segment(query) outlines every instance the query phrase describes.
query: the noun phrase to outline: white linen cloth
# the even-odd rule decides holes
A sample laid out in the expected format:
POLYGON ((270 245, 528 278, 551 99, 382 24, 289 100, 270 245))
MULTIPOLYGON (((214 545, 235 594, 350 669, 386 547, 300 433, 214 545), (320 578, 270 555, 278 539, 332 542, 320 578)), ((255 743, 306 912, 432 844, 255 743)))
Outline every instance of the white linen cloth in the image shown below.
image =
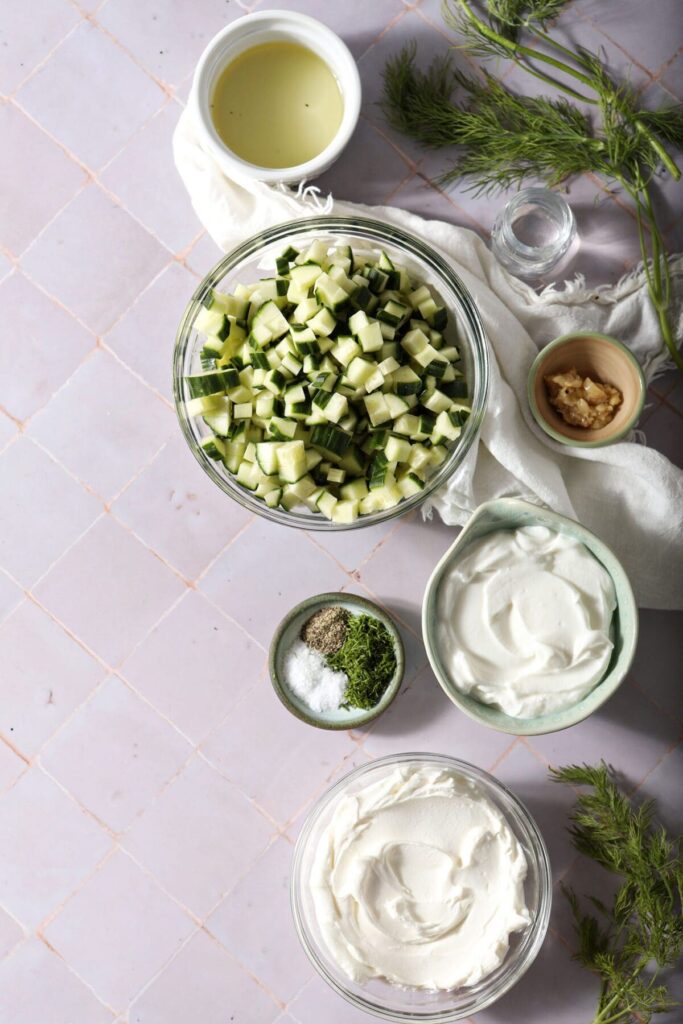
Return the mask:
MULTIPOLYGON (((630 275, 614 287, 587 289, 579 276, 560 290, 547 288, 539 294, 503 269, 480 238, 471 231, 440 221, 429 221, 394 207, 372 207, 321 199, 310 189, 291 190, 248 180, 230 180, 200 145, 189 111, 183 112, 173 138, 174 160, 200 220, 219 247, 226 252, 260 230, 288 220, 323 212, 341 215, 362 215, 400 226, 440 250, 469 289, 477 303, 491 346, 491 380, 487 411, 478 443, 459 470, 430 502, 447 524, 463 524, 477 504, 501 496, 520 496, 579 520, 610 546, 625 565, 640 606, 665 609, 683 608, 683 472, 658 452, 636 439, 597 449, 566 448, 547 437, 533 421, 526 398, 527 371, 539 348, 555 337, 573 330, 593 330, 616 336, 631 347, 649 380, 666 365, 657 320, 647 294, 643 272, 630 275)), ((678 256, 672 264, 673 322, 678 343, 683 335, 683 257, 678 256)))

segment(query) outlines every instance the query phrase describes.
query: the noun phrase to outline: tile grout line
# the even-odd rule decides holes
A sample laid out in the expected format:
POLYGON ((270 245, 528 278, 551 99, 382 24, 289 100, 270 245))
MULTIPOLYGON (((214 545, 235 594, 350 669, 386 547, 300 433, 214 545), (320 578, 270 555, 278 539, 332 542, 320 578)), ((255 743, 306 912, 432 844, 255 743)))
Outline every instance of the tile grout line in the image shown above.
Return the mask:
POLYGON ((305 535, 314 545, 319 550, 325 554, 347 575, 355 579, 354 573, 358 572, 370 559, 374 557, 380 548, 404 525, 406 520, 410 513, 403 513, 404 518, 397 516, 395 522, 387 534, 380 538, 375 546, 351 569, 347 569, 342 562, 337 559, 335 555, 322 545, 317 539, 317 534, 325 536, 336 531, 320 531, 310 532, 306 530, 303 531, 305 535))
MULTIPOLYGON (((167 253, 171 263, 174 257, 173 250, 157 236, 154 230, 143 223, 137 215, 126 207, 122 199, 105 184, 99 176, 99 171, 94 171, 73 152, 16 100, 11 100, 15 107, 56 145, 65 155, 88 175, 88 179, 82 185, 78 192, 67 201, 58 213, 51 218, 50 224, 62 213, 91 185, 97 186, 109 201, 129 217, 167 253)), ((147 127, 152 120, 166 106, 163 105, 136 131, 130 136, 105 166, 121 155, 139 131, 147 127)), ((50 225, 45 225, 38 234, 22 252, 20 259, 24 258, 50 225)))
POLYGON ((49 219, 22 252, 14 258, 18 263, 56 220, 89 186, 96 185, 112 204, 121 209, 173 257, 173 249, 157 235, 155 229, 144 224, 135 213, 128 208, 122 198, 102 181, 100 175, 116 160, 122 156, 133 140, 151 124, 153 120, 167 108, 172 100, 165 102, 127 137, 120 147, 98 170, 94 170, 71 150, 16 99, 13 98, 8 102, 85 174, 85 179, 74 194, 49 219))
POLYGON ((108 354, 142 384, 144 384, 153 394, 159 398, 162 402, 172 413, 176 413, 175 403, 151 384, 136 370, 123 360, 121 356, 104 341, 100 341, 99 348, 108 354))
POLYGON ((9 102, 13 102, 15 96, 26 84, 46 66, 53 56, 61 47, 82 25, 83 17, 81 14, 81 20, 77 21, 54 45, 33 67, 8 93, 4 94, 3 99, 9 102))
POLYGON ((91 25, 105 37, 136 66, 166 95, 172 98, 174 91, 174 87, 156 75, 114 34, 104 26, 97 16, 106 5, 102 4, 95 12, 83 12, 83 20, 91 25))

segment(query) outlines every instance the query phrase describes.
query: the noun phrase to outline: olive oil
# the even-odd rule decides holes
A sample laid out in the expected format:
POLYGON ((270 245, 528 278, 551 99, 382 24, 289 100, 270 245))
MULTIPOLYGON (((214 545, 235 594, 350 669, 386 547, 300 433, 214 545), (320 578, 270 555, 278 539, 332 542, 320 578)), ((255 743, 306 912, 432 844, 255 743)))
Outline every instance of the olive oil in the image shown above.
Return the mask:
POLYGON ((327 63, 311 50, 301 45, 288 42, 273 42, 255 46, 241 54, 222 71, 213 90, 211 109, 214 126, 222 140, 235 155, 252 164, 267 168, 288 168, 307 162, 325 149, 337 133, 343 116, 343 100, 337 80, 327 63))

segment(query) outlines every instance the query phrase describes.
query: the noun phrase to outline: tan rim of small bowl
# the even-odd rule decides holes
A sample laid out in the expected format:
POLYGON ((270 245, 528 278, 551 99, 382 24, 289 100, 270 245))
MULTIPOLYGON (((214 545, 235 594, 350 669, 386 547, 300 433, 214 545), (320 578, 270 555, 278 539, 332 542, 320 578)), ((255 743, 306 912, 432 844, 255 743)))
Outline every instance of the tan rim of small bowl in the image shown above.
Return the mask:
POLYGON ((535 420, 545 433, 561 444, 578 447, 595 448, 614 443, 629 433, 640 417, 645 401, 646 385, 642 369, 632 352, 615 338, 594 332, 573 332, 556 339, 543 348, 533 362, 528 377, 528 400, 535 420), (544 382, 545 375, 569 370, 574 368, 583 375, 618 388, 624 398, 611 422, 600 429, 586 429, 568 424, 550 404, 544 382))

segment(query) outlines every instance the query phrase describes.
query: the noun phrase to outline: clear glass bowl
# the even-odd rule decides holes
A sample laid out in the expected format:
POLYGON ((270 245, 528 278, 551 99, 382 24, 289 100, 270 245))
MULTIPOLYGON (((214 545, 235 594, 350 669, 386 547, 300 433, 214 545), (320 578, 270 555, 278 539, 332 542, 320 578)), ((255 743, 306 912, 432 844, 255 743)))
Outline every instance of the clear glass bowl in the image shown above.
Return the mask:
POLYGON ((571 208, 559 193, 543 188, 532 187, 520 190, 505 206, 496 219, 491 232, 492 250, 499 261, 512 273, 522 277, 536 277, 549 272, 567 252, 576 235, 576 224, 571 208))
POLYGON ((311 810, 301 830, 294 853, 291 883, 292 912, 299 937, 313 966, 335 991, 358 1009, 390 1021, 444 1024, 473 1015, 496 1001, 517 982, 531 965, 539 952, 548 927, 552 895, 552 877, 547 849, 533 818, 517 798, 491 775, 467 763, 448 756, 423 753, 404 753, 383 758, 355 769, 324 793, 311 810), (502 964, 476 985, 447 992, 435 992, 400 988, 377 978, 362 986, 349 978, 330 956, 318 926, 308 881, 317 844, 339 798, 353 793, 399 765, 412 763, 449 769, 474 782, 502 813, 525 853, 528 869, 525 885, 525 897, 532 921, 527 928, 510 936, 510 948, 502 964))
POLYGON ((202 281, 187 306, 176 336, 173 368, 175 405, 182 432, 202 468, 220 489, 252 512, 283 525, 328 531, 369 526, 398 516, 419 505, 429 494, 442 485, 463 462, 479 431, 485 411, 489 374, 487 342, 476 305, 463 283, 439 254, 416 238, 398 229, 374 220, 322 216, 287 222, 253 237, 227 255, 202 281), (333 523, 321 515, 304 509, 272 509, 239 484, 224 467, 208 458, 200 447, 200 440, 211 432, 201 418, 187 417, 184 376, 200 371, 201 336, 192 327, 203 299, 210 288, 232 291, 238 283, 249 283, 272 272, 276 256, 289 244, 299 249, 319 238, 328 241, 331 245, 348 243, 361 250, 385 251, 419 280, 430 285, 451 316, 446 335, 460 349, 472 404, 472 411, 450 455, 429 479, 421 492, 404 500, 393 508, 364 516, 349 524, 333 523))

